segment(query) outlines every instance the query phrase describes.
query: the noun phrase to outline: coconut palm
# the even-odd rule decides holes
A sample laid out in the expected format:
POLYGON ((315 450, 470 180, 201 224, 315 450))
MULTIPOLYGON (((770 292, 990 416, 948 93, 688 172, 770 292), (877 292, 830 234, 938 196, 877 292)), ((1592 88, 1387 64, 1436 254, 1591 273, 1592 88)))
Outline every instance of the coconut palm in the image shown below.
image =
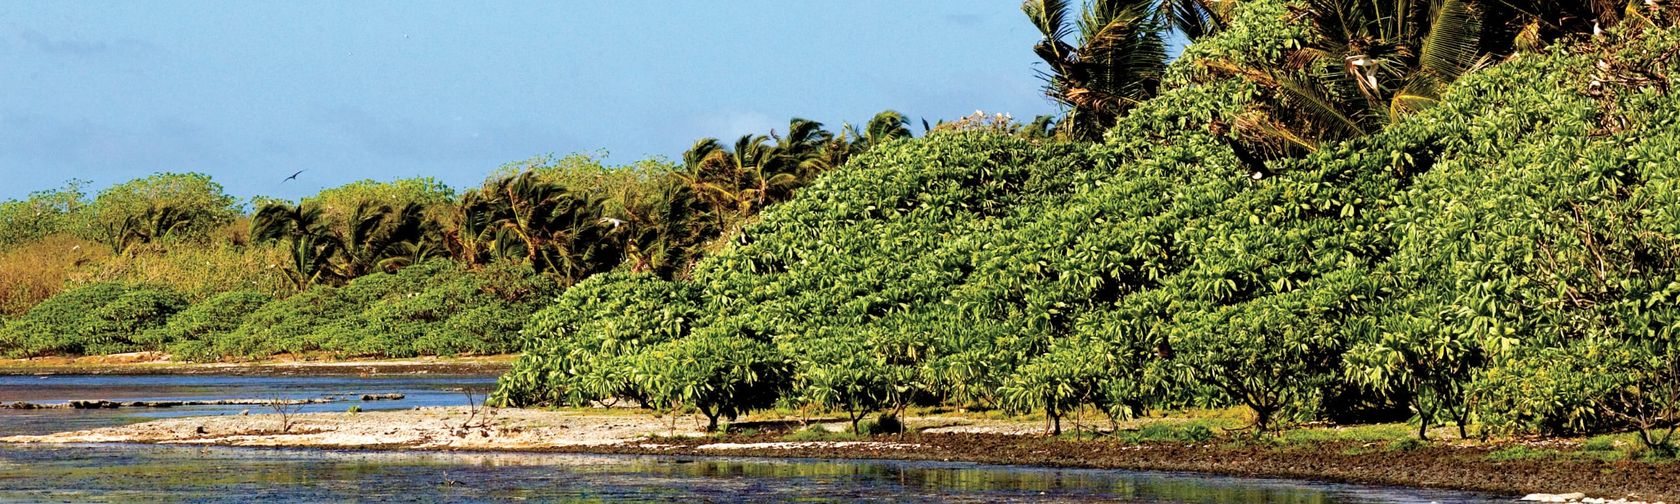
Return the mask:
POLYGON ((624 254, 633 272, 655 272, 664 277, 684 275, 699 252, 699 246, 722 231, 705 217, 707 208, 696 196, 691 187, 677 176, 663 177, 646 189, 625 191, 619 198, 621 209, 616 213, 623 229, 620 233, 624 240, 624 254))
POLYGON ((140 214, 127 216, 109 235, 114 238, 111 243, 115 252, 124 252, 136 245, 150 243, 163 237, 180 231, 194 224, 198 217, 191 212, 178 206, 167 204, 153 204, 140 214))
POLYGON ((378 271, 394 271, 436 254, 440 248, 427 228, 428 223, 420 204, 411 202, 400 208, 363 202, 353 212, 344 232, 338 236, 340 246, 334 267, 341 278, 350 279, 378 271))
POLYGON ((345 281, 378 271, 393 271, 441 253, 442 249, 432 224, 424 215, 424 207, 414 202, 399 208, 365 202, 359 204, 340 229, 328 223, 318 205, 310 204, 289 205, 273 204, 262 207, 252 218, 251 235, 256 242, 288 240, 293 264, 287 274, 300 289, 315 283, 345 281))
POLYGON ((272 204, 261 207, 251 220, 251 239, 258 243, 279 240, 287 240, 292 264, 285 272, 299 290, 313 284, 334 279, 336 275, 330 260, 338 253, 341 243, 326 225, 319 206, 311 204, 288 205, 280 204, 272 204))
POLYGON ((1482 61, 1483 14, 1468 0, 1306 0, 1298 14, 1310 25, 1312 37, 1300 48, 1291 52, 1282 66, 1248 66, 1214 59, 1203 63, 1218 73, 1242 77, 1266 91, 1262 103, 1237 120, 1237 135, 1274 153, 1315 149, 1321 142, 1360 136, 1435 103, 1446 86, 1482 61))
POLYGON ((1666 10, 1671 15, 1676 8, 1671 1, 1642 0, 1495 0, 1487 2, 1486 9, 1497 15, 1489 18, 1502 21, 1506 39, 1499 41, 1522 48, 1534 49, 1561 38, 1603 30, 1630 20, 1653 26, 1666 10))
POLYGON ((540 273, 546 274, 563 284, 569 285, 591 274, 612 268, 622 261, 622 238, 616 237, 622 225, 606 215, 605 195, 570 191, 560 184, 546 179, 537 171, 525 171, 488 181, 479 189, 465 194, 455 208, 444 236, 451 254, 472 265, 507 259, 524 261, 540 273))
POLYGON ((1161 0, 1155 7, 1156 22, 1181 34, 1193 41, 1218 32, 1223 29, 1238 0, 1161 0))
POLYGON ((784 197, 820 167, 811 162, 821 155, 821 143, 832 137, 820 129, 820 124, 795 120, 793 125, 799 127, 784 137, 777 137, 773 144, 772 137, 763 135, 744 135, 737 140, 732 148, 725 148, 715 139, 701 139, 684 155, 685 169, 679 174, 712 209, 719 224, 726 228, 733 227, 761 208, 784 197))
POLYGON ((1115 123, 1119 116, 1136 104, 1154 96, 1166 67, 1167 56, 1163 36, 1165 28, 1154 0, 1094 0, 1082 9, 1076 9, 1065 0, 1027 0, 1021 7, 1044 38, 1033 49, 1049 69, 1041 74, 1046 83, 1045 93, 1068 111, 1061 124, 1063 136, 1081 139, 1095 139, 1115 123))
POLYGON ((859 150, 862 151, 892 140, 912 137, 908 118, 899 112, 892 110, 887 110, 877 114, 868 122, 864 131, 858 137, 859 150))

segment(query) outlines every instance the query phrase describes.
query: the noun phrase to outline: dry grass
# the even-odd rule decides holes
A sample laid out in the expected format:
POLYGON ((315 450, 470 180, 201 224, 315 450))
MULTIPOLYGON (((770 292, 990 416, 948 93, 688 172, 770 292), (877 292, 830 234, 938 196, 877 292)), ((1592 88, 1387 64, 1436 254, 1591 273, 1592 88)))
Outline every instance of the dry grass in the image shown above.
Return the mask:
POLYGON ((79 270, 98 264, 110 256, 109 249, 103 245, 66 235, 52 235, 37 241, 22 244, 0 253, 0 315, 19 316, 38 303, 62 291, 71 277, 79 270))
POLYGON ((253 290, 278 297, 290 294, 294 289, 282 270, 291 260, 278 245, 240 245, 245 240, 237 224, 221 231, 212 238, 214 244, 160 242, 136 247, 123 254, 111 257, 94 268, 87 268, 71 280, 77 283, 115 282, 164 286, 197 301, 219 293, 237 290, 253 290))

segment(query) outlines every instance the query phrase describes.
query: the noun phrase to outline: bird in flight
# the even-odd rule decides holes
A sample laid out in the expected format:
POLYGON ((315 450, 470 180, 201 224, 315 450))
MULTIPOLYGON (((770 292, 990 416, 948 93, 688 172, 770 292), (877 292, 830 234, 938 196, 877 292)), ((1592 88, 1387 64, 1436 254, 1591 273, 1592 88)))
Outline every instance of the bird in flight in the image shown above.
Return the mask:
POLYGON ((283 180, 282 179, 282 184, 283 183, 297 179, 299 175, 308 170, 299 170, 283 180))

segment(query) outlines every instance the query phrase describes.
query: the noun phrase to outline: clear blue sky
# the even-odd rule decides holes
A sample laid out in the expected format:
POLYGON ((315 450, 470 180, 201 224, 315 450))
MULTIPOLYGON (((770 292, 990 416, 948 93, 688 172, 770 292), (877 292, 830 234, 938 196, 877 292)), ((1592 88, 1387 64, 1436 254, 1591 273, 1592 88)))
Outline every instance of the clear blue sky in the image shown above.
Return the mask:
POLYGON ((0 199, 14 198, 80 177, 98 188, 164 170, 208 172, 236 196, 268 195, 293 198, 354 180, 434 176, 456 187, 475 185, 497 165, 538 155, 607 150, 615 163, 655 156, 677 157, 695 138, 766 132, 796 115, 829 123, 862 122, 881 109, 898 109, 913 118, 954 118, 981 109, 1028 119, 1055 109, 1040 93, 1031 46, 1037 37, 1013 0, 823 1, 788 0, 549 2, 204 2, 6 2, 0 33, 0 199), (295 183, 278 184, 285 175, 307 168, 295 183))

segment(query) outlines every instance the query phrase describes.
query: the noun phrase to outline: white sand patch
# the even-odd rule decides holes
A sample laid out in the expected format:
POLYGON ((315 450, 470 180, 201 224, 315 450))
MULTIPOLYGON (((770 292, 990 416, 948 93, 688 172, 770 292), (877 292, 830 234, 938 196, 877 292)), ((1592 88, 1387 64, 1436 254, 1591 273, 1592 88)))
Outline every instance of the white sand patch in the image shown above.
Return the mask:
POLYGON ((914 449, 923 448, 921 444, 856 441, 811 441, 809 442, 772 442, 750 443, 715 443, 698 446, 697 449, 706 450, 791 450, 833 448, 856 448, 898 450, 914 449))

